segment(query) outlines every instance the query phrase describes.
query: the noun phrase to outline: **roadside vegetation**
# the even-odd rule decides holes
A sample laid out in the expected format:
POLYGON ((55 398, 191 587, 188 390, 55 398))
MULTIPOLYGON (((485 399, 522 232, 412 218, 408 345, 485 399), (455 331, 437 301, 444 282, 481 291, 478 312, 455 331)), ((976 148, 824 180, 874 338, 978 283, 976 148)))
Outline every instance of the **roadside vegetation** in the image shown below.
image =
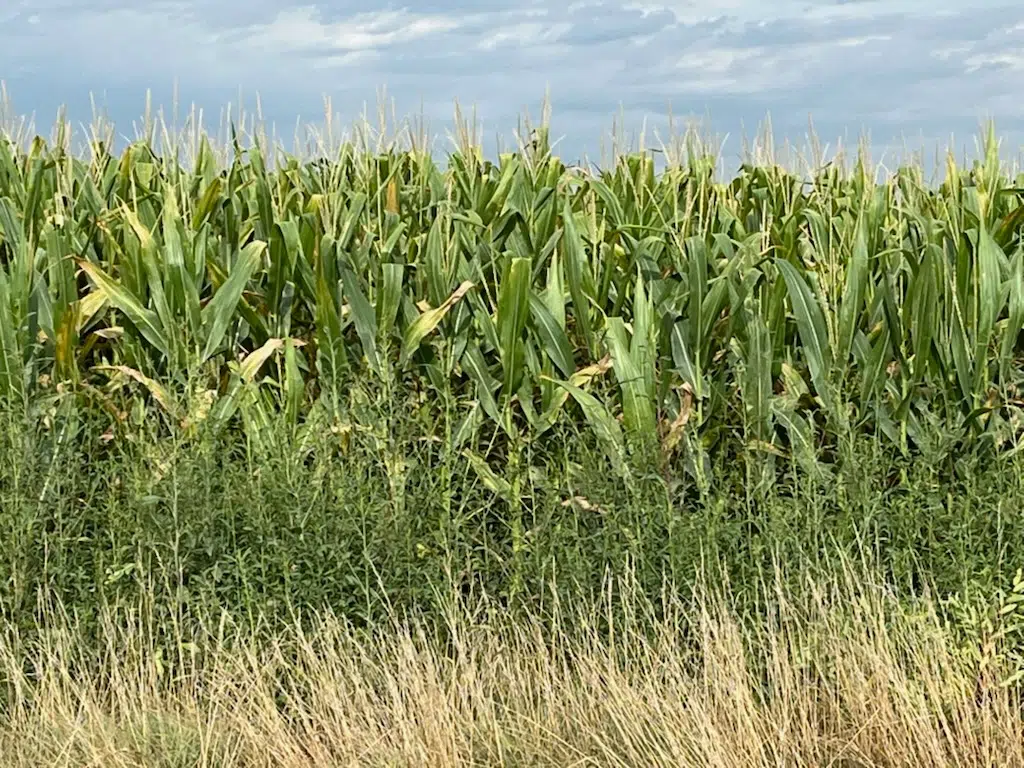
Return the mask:
POLYGON ((604 170, 566 165, 550 151, 546 119, 513 151, 488 161, 461 115, 454 150, 441 164, 412 132, 387 141, 364 129, 343 140, 311 133, 309 152, 287 153, 244 119, 219 143, 192 124, 173 134, 157 120, 115 155, 112 128, 99 122, 79 145, 64 121, 47 141, 11 124, 0 141, 0 764, 17 765, 1021 765, 1024 568, 1020 443, 1024 410, 1024 183, 1003 166, 992 130, 973 165, 949 159, 941 183, 928 183, 917 165, 883 173, 866 156, 789 168, 758 152, 723 182, 710 148, 689 134, 663 148, 664 170, 645 151, 620 154, 604 170))

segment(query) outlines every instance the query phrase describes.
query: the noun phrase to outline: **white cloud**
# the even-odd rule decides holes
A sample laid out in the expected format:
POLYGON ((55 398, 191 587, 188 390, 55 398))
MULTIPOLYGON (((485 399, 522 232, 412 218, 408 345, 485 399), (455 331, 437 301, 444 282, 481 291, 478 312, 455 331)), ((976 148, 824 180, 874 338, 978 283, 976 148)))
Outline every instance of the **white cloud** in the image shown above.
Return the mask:
MULTIPOLYGON (((831 2, 827 0, 775 0, 771 2, 760 0, 643 0, 628 5, 649 13, 669 11, 679 24, 694 24, 720 19, 727 19, 740 24, 755 24, 761 22, 794 21, 817 21, 836 22, 879 19, 900 15, 917 16, 948 16, 967 11, 960 3, 950 0, 943 3, 932 0, 850 0, 846 2, 831 2)), ((994 9, 1016 7, 1005 0, 974 0, 969 9, 973 12, 994 9)))
POLYGON ((1014 70, 1024 69, 1024 50, 1009 51, 992 54, 978 54, 966 57, 964 61, 967 73, 972 73, 982 69, 999 67, 1014 70))
POLYGON ((526 22, 503 27, 497 31, 485 35, 477 44, 477 48, 484 50, 493 50, 505 45, 520 46, 529 46, 547 44, 556 42, 567 32, 571 29, 572 25, 568 23, 546 24, 535 22, 526 22))
POLYGON ((364 51, 417 40, 457 29, 461 25, 458 19, 440 15, 417 15, 404 11, 386 11, 363 13, 332 22, 323 21, 321 12, 314 6, 283 10, 269 23, 255 25, 243 31, 251 45, 283 52, 323 49, 338 49, 350 51, 364 51))
POLYGON ((829 64, 832 52, 837 48, 861 48, 891 40, 891 35, 880 34, 842 37, 826 42, 812 42, 782 46, 718 47, 700 48, 676 58, 673 63, 680 76, 676 81, 681 92, 705 94, 727 93, 737 95, 793 90, 805 85, 818 84, 834 65, 829 64))

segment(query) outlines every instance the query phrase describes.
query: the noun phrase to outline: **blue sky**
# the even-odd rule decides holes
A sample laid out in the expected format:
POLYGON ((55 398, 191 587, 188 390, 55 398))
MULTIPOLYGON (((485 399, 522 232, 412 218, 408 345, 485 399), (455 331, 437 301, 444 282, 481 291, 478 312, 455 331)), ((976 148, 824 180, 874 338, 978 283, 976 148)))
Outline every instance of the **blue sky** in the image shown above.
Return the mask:
POLYGON ((88 121, 90 92, 125 133, 142 111, 147 87, 157 102, 169 106, 175 82, 182 102, 202 105, 215 125, 221 108, 242 94, 249 107, 259 92, 265 116, 291 137, 296 119, 320 120, 326 94, 342 122, 354 120, 368 103, 373 111, 383 86, 401 116, 424 112, 442 150, 455 99, 477 109, 488 149, 500 132, 510 143, 517 116, 528 110, 535 117, 547 89, 553 106, 552 130, 563 156, 574 159, 585 151, 595 160, 616 115, 624 115, 627 127, 664 127, 669 108, 680 119, 700 116, 717 134, 729 134, 724 154, 736 156, 744 128, 749 136, 770 112, 777 139, 803 139, 810 114, 823 143, 869 131, 877 151, 906 137, 915 146, 970 145, 981 119, 994 115, 1008 151, 1015 155, 1024 137, 1024 103, 1019 94, 1024 65, 1024 4, 987 0, 669 0, 555 2, 551 0, 432 0, 408 5, 328 0, 317 3, 262 0, 7 0, 0 5, 0 71, 18 113, 35 113, 37 125, 48 128, 59 105, 66 103, 75 119, 88 121))

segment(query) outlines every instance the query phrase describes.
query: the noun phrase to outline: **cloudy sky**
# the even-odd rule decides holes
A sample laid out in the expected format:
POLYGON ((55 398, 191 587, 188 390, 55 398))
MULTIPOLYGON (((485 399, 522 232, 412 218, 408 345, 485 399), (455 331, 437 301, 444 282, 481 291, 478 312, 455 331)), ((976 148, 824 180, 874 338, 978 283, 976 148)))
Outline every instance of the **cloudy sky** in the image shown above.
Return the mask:
POLYGON ((557 2, 550 0, 428 0, 416 3, 331 0, 311 3, 288 0, 4 0, 0 5, 0 71, 17 113, 34 113, 38 126, 48 126, 59 105, 66 104, 75 120, 90 120, 90 93, 125 133, 143 110, 146 89, 169 108, 176 83, 181 102, 201 104, 215 125, 222 107, 240 97, 250 107, 259 93, 265 117, 290 137, 296 120, 321 119, 325 94, 341 122, 352 122, 368 104, 373 111, 383 86, 401 116, 424 113, 442 151, 454 101, 477 108, 487 149, 499 133, 511 142, 518 114, 537 116, 546 89, 553 107, 552 129, 564 157, 575 159, 585 151, 595 160, 614 119, 621 114, 629 128, 665 126, 665 114, 700 117, 717 135, 729 134, 724 154, 738 156, 742 133, 752 134, 769 113, 778 139, 803 139, 810 115, 823 142, 870 132, 873 146, 885 149, 906 137, 909 144, 970 146, 980 121, 991 114, 1014 155, 1024 139, 1024 103, 1019 94, 1024 65, 1024 4, 999 0, 647 0, 557 2))

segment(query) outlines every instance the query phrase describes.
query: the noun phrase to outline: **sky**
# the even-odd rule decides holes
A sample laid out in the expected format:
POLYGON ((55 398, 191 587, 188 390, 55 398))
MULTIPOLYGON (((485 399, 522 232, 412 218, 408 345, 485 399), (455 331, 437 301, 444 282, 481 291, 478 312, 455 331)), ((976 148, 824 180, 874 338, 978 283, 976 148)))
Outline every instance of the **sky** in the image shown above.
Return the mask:
POLYGON ((265 120, 290 139, 297 122, 322 121, 327 96, 337 123, 349 125, 368 109, 375 117, 383 88, 398 117, 424 116, 440 153, 453 147, 446 137, 456 99, 468 113, 475 106, 485 150, 512 146, 518 117, 528 113, 536 122, 545 93, 552 103, 551 133, 562 157, 599 159, 603 142, 618 119, 634 134, 646 123, 648 145, 658 146, 671 112, 680 126, 689 118, 724 141, 722 158, 738 158, 744 143, 770 115, 776 141, 805 142, 809 118, 825 148, 868 135, 877 161, 903 147, 971 149, 983 119, 994 118, 1006 153, 1015 156, 1024 140, 1024 104, 1019 87, 1024 69, 1024 3, 995 0, 622 0, 429 0, 412 4, 325 0, 315 3, 286 0, 5 0, 0 6, 0 72, 16 115, 31 114, 44 134, 62 104, 74 120, 91 121, 91 97, 126 135, 143 112, 147 89, 169 112, 175 92, 181 105, 202 105, 213 130, 228 103, 254 108, 258 94, 265 120))

